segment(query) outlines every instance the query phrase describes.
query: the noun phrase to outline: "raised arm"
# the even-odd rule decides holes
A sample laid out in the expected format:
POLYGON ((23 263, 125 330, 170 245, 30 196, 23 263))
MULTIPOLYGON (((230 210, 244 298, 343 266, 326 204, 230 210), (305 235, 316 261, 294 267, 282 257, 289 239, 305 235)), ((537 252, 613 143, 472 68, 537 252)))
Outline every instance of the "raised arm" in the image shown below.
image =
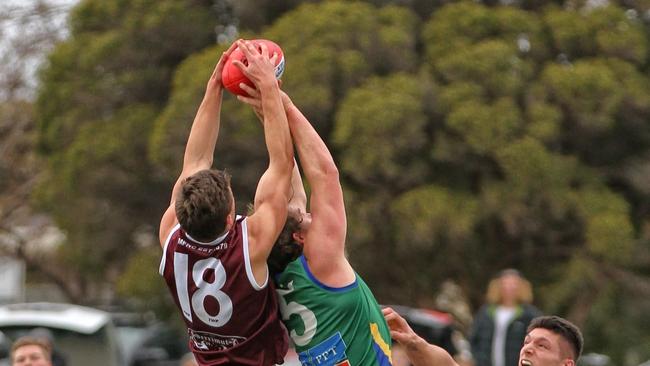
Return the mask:
MULTIPOLYGON (((290 191, 290 197, 288 205, 288 211, 291 212, 293 211, 306 212, 307 198, 302 179, 297 162, 294 160, 294 167, 292 173, 290 191)), ((239 95, 237 98, 241 101, 250 105, 263 127, 264 124, 264 115, 260 95, 258 91, 242 83, 240 87, 250 96, 248 97, 239 95)), ((281 91, 281 96, 284 108, 286 109, 293 105, 287 94, 281 91)), ((258 201, 254 202, 254 207, 257 207, 258 201)))
POLYGON ((184 180, 198 171, 211 168, 220 125, 220 115, 223 91, 221 76, 224 64, 230 54, 235 48, 235 43, 228 50, 223 53, 208 82, 204 96, 193 122, 184 153, 183 166, 181 173, 173 187, 169 206, 162 217, 159 230, 159 239, 162 247, 169 232, 176 224, 177 220, 174 207, 177 194, 184 180))
MULTIPOLYGON (((345 258, 346 217, 342 190, 339 180, 338 171, 331 155, 324 142, 306 118, 286 94, 282 93, 283 102, 294 144, 298 152, 303 170, 311 187, 310 206, 312 220, 305 239, 304 252, 308 259, 311 271, 321 282, 331 286, 340 286, 348 284, 354 280, 354 272, 345 258)), ((294 189, 294 197, 289 204, 292 208, 304 211, 306 204, 306 197, 299 172, 294 168, 292 183, 294 189)), ((237 97, 242 101, 252 106, 259 115, 261 103, 257 91, 241 85, 251 97, 237 97)))
POLYGON ((458 366, 452 357, 443 349, 427 342, 413 331, 404 318, 391 308, 384 308, 382 311, 390 330, 391 337, 403 346, 410 361, 415 366, 428 366, 432 365, 439 366, 458 366))
POLYGON ((288 205, 289 211, 297 211, 302 213, 306 212, 307 199, 305 190, 303 184, 302 177, 299 170, 298 164, 294 161, 295 166, 292 173, 291 184, 290 199, 288 205))
MULTIPOLYGON (((343 257, 346 231, 346 221, 342 190, 339 180, 338 171, 331 155, 324 142, 303 114, 293 103, 286 93, 281 92, 284 106, 294 143, 298 152, 303 170, 311 187, 310 206, 312 217, 312 224, 309 230, 310 236, 324 245, 306 245, 305 252, 314 252, 312 257, 316 261, 330 262, 332 257, 343 257)), ((306 206, 306 196, 299 171, 295 167, 292 179, 293 196, 289 205, 303 210, 306 206)), ((251 97, 239 96, 238 99, 252 106, 259 118, 263 115, 258 91, 242 84, 241 86, 251 97)))
POLYGON ((254 274, 259 283, 267 275, 266 261, 272 247, 286 220, 287 212, 287 204, 290 192, 289 188, 294 164, 293 151, 287 120, 282 103, 278 84, 274 72, 274 62, 277 55, 269 59, 268 50, 264 43, 260 44, 261 52, 257 50, 254 44, 249 41, 239 41, 238 45, 248 61, 248 66, 238 62, 234 63, 255 85, 261 96, 261 102, 264 118, 264 130, 265 140, 269 156, 269 165, 259 181, 255 198, 255 212, 248 218, 248 227, 250 256, 254 274))
POLYGON ((304 174, 310 186, 310 198, 309 203, 312 221, 305 240, 304 252, 308 259, 311 269, 320 280, 330 284, 336 284, 337 280, 329 281, 333 276, 339 278, 340 274, 348 280, 353 273, 345 258, 345 242, 347 226, 345 209, 342 189, 339 179, 339 173, 333 158, 324 142, 304 115, 292 102, 286 109, 290 129, 304 174))

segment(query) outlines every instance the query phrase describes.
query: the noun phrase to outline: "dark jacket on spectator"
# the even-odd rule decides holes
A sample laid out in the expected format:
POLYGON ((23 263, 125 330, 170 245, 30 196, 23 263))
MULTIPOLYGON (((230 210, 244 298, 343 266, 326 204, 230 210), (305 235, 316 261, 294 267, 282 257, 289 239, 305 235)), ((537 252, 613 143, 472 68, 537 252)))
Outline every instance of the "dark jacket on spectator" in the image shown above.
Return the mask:
MULTIPOLYGON (((475 366, 492 366, 492 344, 495 327, 494 318, 497 305, 492 304, 481 307, 474 320, 470 340, 472 354, 475 360, 475 366)), ((505 366, 516 366, 519 359, 519 353, 522 346, 526 333, 526 329, 531 320, 542 314, 534 306, 525 304, 518 306, 514 317, 508 327, 505 344, 505 366)))

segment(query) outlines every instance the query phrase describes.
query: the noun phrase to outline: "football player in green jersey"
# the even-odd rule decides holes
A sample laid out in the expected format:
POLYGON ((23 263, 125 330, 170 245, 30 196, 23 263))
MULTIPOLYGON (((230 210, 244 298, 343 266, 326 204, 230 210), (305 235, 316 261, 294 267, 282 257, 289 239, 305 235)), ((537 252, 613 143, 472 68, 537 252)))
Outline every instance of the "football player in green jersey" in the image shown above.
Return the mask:
MULTIPOLYGON (((390 365, 390 333, 380 308, 370 289, 353 269, 345 255, 345 246, 347 225, 343 194, 338 171, 333 158, 324 142, 310 123, 284 92, 282 98, 293 141, 305 176, 310 186, 310 213, 306 209, 307 201, 300 174, 295 167, 292 182, 293 196, 289 204, 289 215, 285 229, 278 239, 276 255, 285 256, 279 260, 272 252, 271 265, 278 272, 275 276, 283 320, 288 330, 302 364, 308 366, 350 365, 355 366, 390 365), (288 263, 299 251, 293 249, 302 247, 302 255, 288 263)), ((238 96, 240 100, 253 106, 258 116, 262 116, 258 92, 243 85, 250 97, 238 96)))

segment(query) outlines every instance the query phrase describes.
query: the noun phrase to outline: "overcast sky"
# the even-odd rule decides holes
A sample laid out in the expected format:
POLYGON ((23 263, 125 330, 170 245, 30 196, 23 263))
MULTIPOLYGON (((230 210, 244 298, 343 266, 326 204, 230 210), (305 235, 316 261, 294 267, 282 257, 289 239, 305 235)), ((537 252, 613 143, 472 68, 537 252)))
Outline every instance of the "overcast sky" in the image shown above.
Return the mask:
MULTIPOLYGON (((28 6, 29 5, 38 2, 35 0, 2 0, 2 3, 12 5, 24 5, 28 6)), ((78 2, 78 0, 46 0, 47 3, 56 4, 66 5, 71 4, 78 2)))
MULTIPOLYGON (((36 72, 44 57, 51 49, 52 45, 39 43, 37 48, 28 54, 16 52, 22 46, 31 42, 33 35, 39 30, 34 18, 25 16, 31 13, 29 9, 39 2, 38 0, 0 0, 0 63, 4 66, 0 73, 0 101, 8 95, 4 86, 13 85, 11 80, 16 78, 16 75, 22 75, 21 79, 26 82, 25 87, 19 89, 20 96, 27 99, 31 99, 36 86, 36 72)), ((59 38, 66 36, 65 23, 68 12, 79 0, 43 0, 47 4, 53 5, 56 11, 49 13, 49 19, 56 27, 57 33, 61 32, 59 38)))

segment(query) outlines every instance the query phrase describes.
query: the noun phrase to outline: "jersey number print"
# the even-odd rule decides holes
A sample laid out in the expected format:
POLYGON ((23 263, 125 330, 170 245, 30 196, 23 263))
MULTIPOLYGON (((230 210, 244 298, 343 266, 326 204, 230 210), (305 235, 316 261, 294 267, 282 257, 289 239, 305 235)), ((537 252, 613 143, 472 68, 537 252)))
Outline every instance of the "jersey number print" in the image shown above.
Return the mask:
POLYGON ((226 272, 220 260, 215 258, 208 258, 200 260, 193 264, 193 268, 188 268, 188 254, 174 252, 174 272, 176 288, 179 301, 183 314, 188 321, 192 322, 192 310, 204 324, 215 327, 220 327, 228 323, 232 315, 233 309, 232 302, 228 295, 221 290, 226 281, 226 272), (215 315, 210 315, 205 308, 205 299, 209 296, 213 298, 219 303, 219 312, 215 315), (205 281, 204 276, 207 270, 214 270, 214 282, 209 282, 205 281), (197 289, 191 296, 191 303, 188 288, 189 279, 193 282, 197 289), (190 272, 192 277, 187 279, 190 272))
POLYGON ((304 331, 302 335, 298 334, 295 329, 290 330, 290 335, 296 345, 305 346, 310 343, 316 332, 317 328, 317 321, 314 313, 305 306, 296 302, 291 302, 287 303, 284 296, 294 291, 293 280, 287 284, 287 289, 276 289, 280 296, 279 295, 280 310, 283 320, 289 320, 292 314, 298 314, 304 324, 304 331))

